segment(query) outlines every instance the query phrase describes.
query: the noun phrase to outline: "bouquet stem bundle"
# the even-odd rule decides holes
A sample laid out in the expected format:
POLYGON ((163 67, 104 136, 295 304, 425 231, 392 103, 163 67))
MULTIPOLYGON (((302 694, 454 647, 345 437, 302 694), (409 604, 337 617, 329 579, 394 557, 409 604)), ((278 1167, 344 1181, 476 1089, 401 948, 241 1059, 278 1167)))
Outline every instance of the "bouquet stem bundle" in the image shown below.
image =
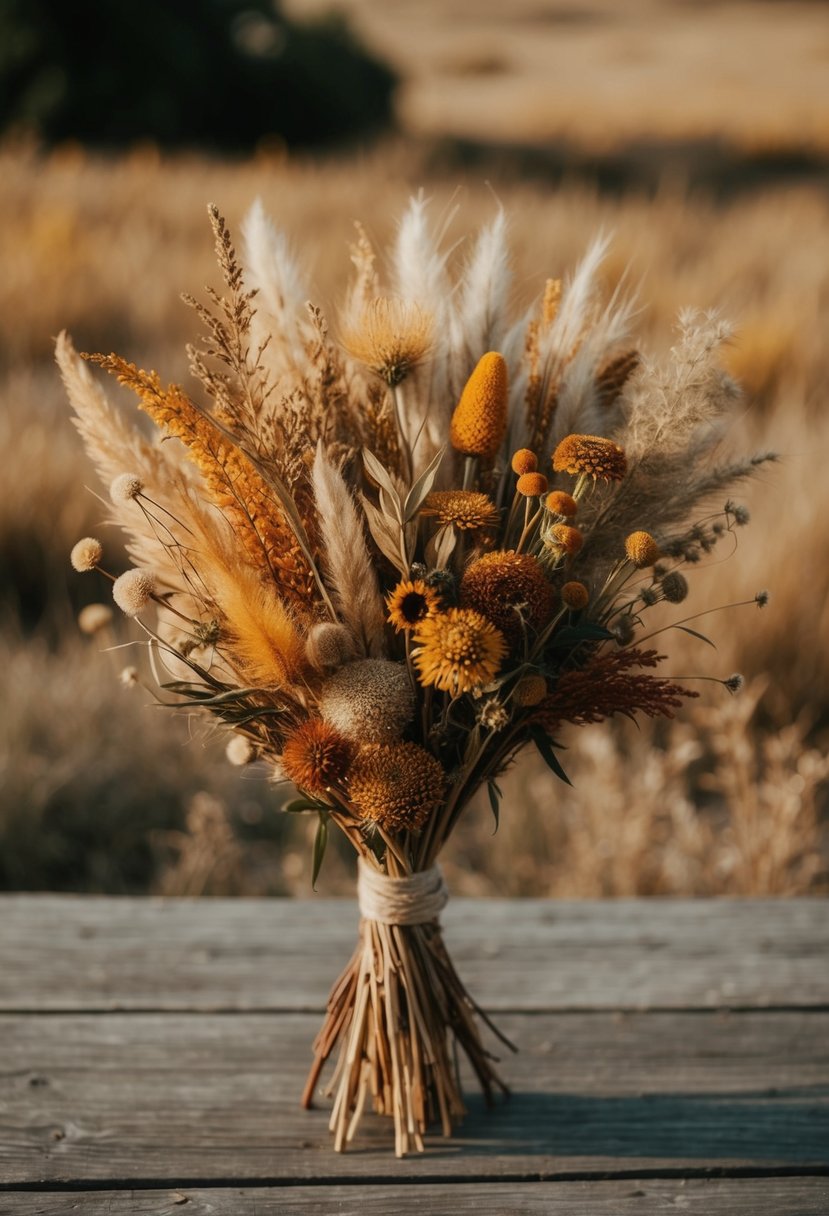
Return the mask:
MULTIPOLYGON (((337 1064, 327 1092, 334 1097, 330 1123, 335 1149, 342 1152, 353 1139, 366 1104, 394 1119, 396 1156, 424 1149, 424 1133, 435 1123, 447 1137, 465 1114, 458 1067, 458 1048, 467 1056, 489 1105, 496 1091, 508 1092, 481 1041, 477 1017, 480 1013, 459 978, 446 949, 437 918, 411 923, 392 923, 362 915, 358 947, 330 993, 326 1019, 314 1043, 314 1060, 303 1097, 303 1106, 311 1106, 323 1066, 339 1045, 337 1064)), ((430 913, 412 900, 408 918, 430 913)), ((409 886, 406 879, 385 879, 386 884, 409 886)), ((415 878, 429 877, 435 870, 415 878)))
POLYGON ((315 884, 331 826, 341 830, 359 857, 362 922, 358 948, 333 990, 303 1102, 311 1104, 324 1064, 336 1053, 331 1124, 337 1150, 352 1140, 366 1106, 394 1117, 396 1153, 419 1150, 432 1123, 448 1135, 464 1112, 456 1059, 465 1054, 489 1102, 502 1085, 478 1032, 482 1017, 446 954, 438 919, 446 895, 435 863, 476 792, 486 790, 497 828, 500 800, 497 778, 530 745, 563 781, 557 734, 567 724, 585 726, 619 714, 671 717, 692 691, 655 670, 666 656, 644 644, 695 616, 644 628, 645 614, 683 602, 689 588, 682 568, 697 565, 747 520, 745 508, 716 498, 769 457, 727 458, 720 452, 724 419, 740 394, 716 360, 729 329, 714 315, 682 317, 678 342, 666 364, 648 363, 630 343, 631 306, 617 294, 602 306, 597 276, 606 245, 597 241, 567 283, 550 279, 535 309, 512 317, 505 217, 500 213, 474 243, 456 283, 419 197, 400 224, 389 288, 381 287, 373 249, 362 231, 351 255, 355 271, 335 342, 319 308, 309 307, 287 244, 257 204, 246 221, 244 268, 218 211, 210 211, 226 294, 208 289, 210 307, 186 296, 205 332, 189 353, 201 400, 114 355, 89 357, 131 390, 166 440, 158 445, 127 424, 63 334, 57 355, 81 434, 110 492, 111 520, 126 532, 133 568, 113 577, 98 539, 85 537, 71 551, 74 568, 112 577, 114 602, 139 626, 163 704, 200 709, 224 730, 233 763, 260 762, 300 795, 284 809, 318 818, 312 877, 315 884))

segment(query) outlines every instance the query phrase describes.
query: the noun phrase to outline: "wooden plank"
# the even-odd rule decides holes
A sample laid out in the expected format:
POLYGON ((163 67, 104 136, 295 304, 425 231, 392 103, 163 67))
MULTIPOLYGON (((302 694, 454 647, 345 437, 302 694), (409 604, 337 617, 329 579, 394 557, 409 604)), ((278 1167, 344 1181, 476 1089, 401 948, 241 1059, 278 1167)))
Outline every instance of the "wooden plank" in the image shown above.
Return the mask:
MULTIPOLYGON (((829 900, 807 899, 784 901, 653 901, 581 902, 454 900, 444 917, 448 944, 473 995, 488 1009, 672 1008, 829 1006, 829 900)), ((262 1009, 316 1010, 323 1007, 329 987, 351 953, 358 915, 351 901, 237 900, 168 901, 101 897, 9 896, 0 898, 0 1009, 262 1009)))
POLYGON ((13 1196, 0 1194, 0 1216, 144 1216, 219 1216, 222 1212, 240 1216, 308 1216, 325 1212, 345 1216, 387 1216, 391 1213, 478 1213, 483 1216, 649 1216, 682 1212, 707 1216, 825 1216, 829 1208, 829 1181, 825 1178, 765 1178, 662 1181, 638 1180, 509 1184, 365 1185, 245 1189, 241 1188, 160 1191, 41 1193, 16 1192, 13 1196))
POLYGON ((331 1150, 325 1107, 305 1113, 296 1106, 318 1020, 310 1015, 114 1014, 0 1018, 0 1183, 109 1181, 115 1187, 155 1179, 179 1186, 229 1182, 343 1181, 392 1182, 399 1177, 515 1180, 566 1175, 789 1169, 805 1172, 829 1166, 829 1013, 754 1013, 548 1014, 504 1016, 503 1029, 522 1045, 520 1055, 504 1060, 504 1072, 514 1088, 511 1100, 488 1113, 470 1087, 468 1119, 459 1135, 448 1142, 434 1136, 425 1157, 393 1160, 388 1122, 372 1115, 365 1120, 356 1151, 337 1156, 331 1150))

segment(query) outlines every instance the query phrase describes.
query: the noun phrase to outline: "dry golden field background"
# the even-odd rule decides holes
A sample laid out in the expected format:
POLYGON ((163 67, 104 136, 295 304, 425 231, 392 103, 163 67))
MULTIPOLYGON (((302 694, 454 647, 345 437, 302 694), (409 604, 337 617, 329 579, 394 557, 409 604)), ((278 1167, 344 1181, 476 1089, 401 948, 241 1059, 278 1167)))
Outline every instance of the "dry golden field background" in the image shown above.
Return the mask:
MULTIPOLYGON (((117 350, 171 379, 187 377, 184 345, 194 326, 178 294, 215 280, 205 204, 214 200, 235 229, 257 195, 306 261, 314 300, 332 315, 342 295, 355 219, 382 245, 411 192, 423 186, 462 259, 465 239, 502 204, 510 217, 517 305, 537 295, 546 277, 567 274, 599 227, 614 234, 603 276, 610 292, 624 277, 639 289, 641 347, 656 355, 667 348, 679 308, 716 306, 738 326, 726 359, 745 387, 745 404, 728 442, 779 451, 783 459, 739 496, 753 512, 735 553, 694 571, 689 613, 771 591, 770 605, 723 610, 703 622, 716 650, 676 632, 664 635, 672 675, 744 673, 748 686, 734 699, 715 683, 701 683, 701 698, 671 728, 624 725, 569 731, 564 763, 575 785, 569 790, 531 760, 509 777, 498 836, 483 805, 462 824, 445 864, 456 892, 563 895, 802 893, 827 889, 826 741, 829 730, 829 482, 828 477, 829 178, 825 167, 829 30, 820 4, 561 6, 529 3, 507 21, 497 6, 450 5, 353 1, 354 20, 409 75, 401 99, 403 135, 375 149, 315 162, 267 154, 231 162, 193 156, 163 157, 149 147, 107 159, 68 145, 47 154, 19 141, 0 149, 0 424, 6 460, 0 506, 4 696, 0 728, 0 887, 308 894, 310 843, 305 823, 278 812, 285 795, 258 772, 231 770, 213 727, 154 707, 141 687, 122 688, 117 672, 137 657, 118 621, 109 637, 84 638, 75 621, 82 604, 107 597, 107 588, 72 574, 66 555, 78 536, 98 533, 105 511, 71 425, 52 359, 53 338, 65 326, 81 350, 117 350), (636 175, 609 192, 558 158, 559 140, 595 159, 608 152, 639 166, 634 145, 649 144, 649 182, 636 175), (450 136, 487 144, 532 146, 543 154, 527 179, 488 145, 474 165, 450 136), (733 168, 726 190, 693 178, 706 153, 699 141, 715 140, 733 168), (806 160, 766 162, 761 181, 743 159, 759 148, 808 152, 806 160)), ((330 855, 319 885, 326 892, 350 889, 348 856, 330 855)))

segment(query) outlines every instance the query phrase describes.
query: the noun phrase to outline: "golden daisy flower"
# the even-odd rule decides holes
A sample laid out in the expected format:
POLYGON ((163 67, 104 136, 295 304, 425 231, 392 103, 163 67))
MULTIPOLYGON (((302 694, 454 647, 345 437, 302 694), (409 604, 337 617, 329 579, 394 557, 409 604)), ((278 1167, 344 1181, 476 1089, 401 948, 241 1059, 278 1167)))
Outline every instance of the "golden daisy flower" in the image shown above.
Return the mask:
POLYGON ((507 428, 508 378, 506 361, 500 353, 489 352, 483 355, 466 383, 451 421, 450 438, 453 448, 465 455, 492 458, 498 453, 507 428))
POLYGON ((549 548, 570 557, 577 555, 585 543, 583 533, 577 528, 564 524, 555 524, 544 534, 544 543, 549 548))
POLYGON ((518 681, 513 691, 513 699, 516 705, 522 708, 531 707, 539 704, 547 696, 547 682, 541 674, 528 674, 518 681))
POLYGON ((496 526, 499 519, 499 511, 487 494, 466 490, 433 491, 427 497, 421 513, 428 516, 436 516, 440 526, 452 525, 460 530, 477 530, 496 526))
POLYGON ((495 676, 508 649, 503 633, 477 611, 465 607, 450 609, 446 612, 430 616, 421 621, 413 636, 416 648, 411 652, 421 684, 434 686, 457 696, 476 687, 488 684, 495 676))
POLYGON ((420 578, 412 580, 401 580, 386 598, 389 621, 397 631, 413 629, 423 619, 440 608, 440 597, 437 591, 420 578))
POLYGON ((553 471, 589 476, 595 479, 618 482, 624 478, 627 466, 625 454, 622 448, 607 438, 595 436, 572 434, 561 440, 553 455, 553 471))
POLYGON ((651 534, 642 530, 631 533, 625 540, 625 552, 629 561, 638 568, 644 568, 652 566, 659 560, 661 553, 659 546, 651 534))
POLYGON ((589 592, 587 587, 583 583, 576 581, 571 581, 564 584, 561 589, 561 595, 562 603, 571 610, 581 610, 585 608, 589 602, 589 592))
POLYGON ((548 482, 547 478, 544 474, 536 472, 528 472, 521 475, 517 480, 516 489, 518 493, 526 497, 539 497, 546 494, 548 487, 548 482))
POLYGON ((393 298, 378 298, 371 301, 363 310, 357 324, 342 335, 342 343, 348 353, 383 379, 391 388, 402 382, 413 368, 422 362, 431 349, 433 334, 433 318, 415 302, 393 298))
POLYGON ((522 619, 536 631, 544 627, 552 615, 555 604, 555 591, 545 575, 538 560, 530 554, 518 554, 513 551, 498 550, 481 556, 466 569, 461 582, 460 599, 462 605, 479 611, 504 634, 511 644, 518 644, 523 636, 522 619))
POLYGON ((528 449, 519 449, 514 454, 511 461, 511 467, 514 473, 519 476, 537 471, 538 466, 538 462, 536 454, 528 449))
POLYGON ((285 740, 281 760, 281 764, 285 774, 295 785, 309 793, 318 795, 326 792, 330 787, 342 785, 354 754, 354 747, 335 727, 318 718, 309 718, 298 726, 285 740))
POLYGON ((423 748, 411 741, 393 744, 368 747, 361 750, 349 774, 348 791, 350 801, 366 819, 376 822, 386 831, 419 830, 442 800, 447 782, 446 775, 440 763, 423 748))
POLYGON ((563 491, 553 491, 546 497, 545 506, 549 512, 567 518, 571 518, 577 514, 578 509, 578 505, 575 499, 569 494, 563 491))

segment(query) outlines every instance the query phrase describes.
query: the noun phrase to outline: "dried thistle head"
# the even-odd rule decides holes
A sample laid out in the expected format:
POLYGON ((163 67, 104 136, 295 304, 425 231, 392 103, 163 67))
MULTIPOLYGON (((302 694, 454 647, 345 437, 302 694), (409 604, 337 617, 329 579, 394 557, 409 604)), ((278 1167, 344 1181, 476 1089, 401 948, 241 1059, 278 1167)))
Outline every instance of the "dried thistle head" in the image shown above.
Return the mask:
POLYGON ((681 603, 686 599, 689 589, 687 579, 678 571, 670 571, 661 578, 660 583, 663 598, 670 603, 681 603))
POLYGON ((114 504, 124 504, 135 500, 143 493, 144 485, 141 479, 138 475, 130 473, 123 473, 114 478, 110 484, 110 497, 114 504))
POLYGON ((368 659, 346 664, 325 681, 319 694, 319 710, 322 718, 348 739, 357 742, 388 742, 398 739, 413 717, 415 706, 414 692, 405 664, 379 659, 368 659))
POLYGON ((381 297, 372 300, 364 306, 357 322, 342 334, 342 344, 350 355, 373 371, 392 388, 401 383, 412 370, 426 358, 432 346, 434 325, 432 317, 415 302, 391 297, 381 297))
POLYGON ((581 530, 566 524, 559 523, 554 525, 545 532, 543 539, 545 548, 555 557, 565 556, 572 558, 579 553, 584 543, 584 536, 581 530))
POLYGON ((309 631, 305 645, 305 655, 311 666, 318 672, 330 672, 355 658, 354 640, 350 631, 343 625, 330 622, 323 622, 315 625, 309 631))

